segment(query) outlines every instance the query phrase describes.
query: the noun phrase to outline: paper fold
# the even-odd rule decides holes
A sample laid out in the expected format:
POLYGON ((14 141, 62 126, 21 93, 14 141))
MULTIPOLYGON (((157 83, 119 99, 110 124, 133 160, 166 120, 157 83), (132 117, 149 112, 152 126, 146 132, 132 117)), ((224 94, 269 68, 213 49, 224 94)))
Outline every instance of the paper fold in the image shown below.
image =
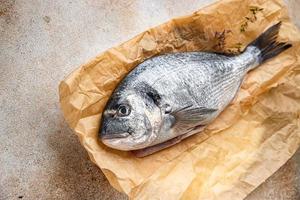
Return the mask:
POLYGON ((242 199, 270 176, 286 162, 300 146, 300 33, 288 18, 287 11, 281 0, 225 0, 204 8, 188 16, 175 19, 151 29, 116 47, 109 49, 75 71, 61 82, 59 89, 61 107, 66 121, 78 136, 81 143, 88 152, 92 161, 102 169, 112 186, 128 195, 134 199, 242 199), (278 40, 288 41, 293 44, 292 48, 265 63, 247 75, 237 96, 224 112, 203 132, 193 136, 172 147, 145 158, 136 158, 129 152, 123 152, 111 149, 103 145, 98 139, 98 135, 101 113, 111 93, 123 77, 139 63, 148 58, 162 53, 192 51, 212 51, 236 53, 240 51, 266 29, 279 21, 283 21, 278 40))

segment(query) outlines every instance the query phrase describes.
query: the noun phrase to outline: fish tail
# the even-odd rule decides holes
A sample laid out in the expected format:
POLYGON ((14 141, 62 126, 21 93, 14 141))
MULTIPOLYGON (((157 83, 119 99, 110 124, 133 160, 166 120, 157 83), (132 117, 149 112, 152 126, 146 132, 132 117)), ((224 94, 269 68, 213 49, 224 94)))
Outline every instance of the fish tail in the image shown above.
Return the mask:
POLYGON ((281 22, 278 22, 278 23, 274 25, 269 28, 264 32, 256 39, 249 44, 248 47, 249 47, 253 46, 259 49, 260 51, 258 55, 258 62, 261 63, 279 54, 292 46, 293 45, 283 42, 277 42, 278 35, 281 24, 281 22))

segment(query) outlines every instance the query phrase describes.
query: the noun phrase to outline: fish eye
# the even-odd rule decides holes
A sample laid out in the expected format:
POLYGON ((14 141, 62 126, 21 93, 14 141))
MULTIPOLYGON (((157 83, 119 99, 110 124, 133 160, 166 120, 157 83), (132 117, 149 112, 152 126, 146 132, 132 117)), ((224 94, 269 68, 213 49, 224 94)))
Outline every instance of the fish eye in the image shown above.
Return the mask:
POLYGON ((129 106, 127 105, 120 105, 118 108, 117 114, 119 115, 117 116, 128 116, 130 114, 131 110, 129 106))

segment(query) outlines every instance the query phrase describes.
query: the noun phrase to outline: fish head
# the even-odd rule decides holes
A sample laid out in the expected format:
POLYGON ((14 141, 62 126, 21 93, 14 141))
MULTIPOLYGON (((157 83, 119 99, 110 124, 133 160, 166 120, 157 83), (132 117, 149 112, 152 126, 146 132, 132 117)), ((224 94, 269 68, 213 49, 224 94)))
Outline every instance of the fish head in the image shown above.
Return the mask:
POLYGON ((117 93, 112 96, 108 103, 102 116, 102 122, 100 132, 99 134, 102 141, 105 145, 115 149, 126 151, 132 150, 139 149, 149 146, 154 141, 157 136, 161 122, 161 115, 160 110, 150 98, 142 93, 136 91, 117 93))

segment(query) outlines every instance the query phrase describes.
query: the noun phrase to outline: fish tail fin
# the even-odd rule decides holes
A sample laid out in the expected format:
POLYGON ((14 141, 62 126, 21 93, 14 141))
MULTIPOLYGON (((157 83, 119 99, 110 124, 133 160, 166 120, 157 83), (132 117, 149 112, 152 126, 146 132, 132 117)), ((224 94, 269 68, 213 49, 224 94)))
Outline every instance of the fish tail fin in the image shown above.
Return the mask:
POLYGON ((253 46, 259 49, 260 50, 259 57, 259 63, 263 63, 265 61, 279 54, 292 46, 293 45, 283 42, 276 42, 281 24, 281 22, 278 22, 278 23, 270 27, 257 38, 248 45, 248 47, 253 46))

